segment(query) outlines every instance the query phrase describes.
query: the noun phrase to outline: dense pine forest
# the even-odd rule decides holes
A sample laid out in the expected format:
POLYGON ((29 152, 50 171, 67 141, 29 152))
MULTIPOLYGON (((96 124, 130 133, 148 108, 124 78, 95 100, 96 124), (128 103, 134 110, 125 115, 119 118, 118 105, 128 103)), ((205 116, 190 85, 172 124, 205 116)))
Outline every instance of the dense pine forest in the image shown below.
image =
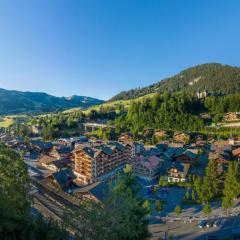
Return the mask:
POLYGON ((189 68, 172 77, 167 78, 160 81, 147 87, 135 89, 129 91, 125 91, 120 93, 113 97, 110 101, 118 100, 122 100, 133 99, 143 96, 147 94, 158 92, 162 93, 165 91, 176 92, 181 91, 194 92, 194 93, 198 90, 202 91, 206 89, 210 92, 216 94, 227 94, 236 93, 240 91, 240 67, 233 67, 228 65, 224 65, 215 63, 210 63, 208 64, 204 64, 189 68))
POLYGON ((119 116, 115 121, 116 129, 119 133, 125 129, 129 129, 133 134, 143 131, 143 129, 149 128, 171 130, 181 130, 198 131, 202 130, 207 123, 205 118, 201 118, 201 113, 210 113, 213 117, 213 121, 221 121, 223 117, 224 113, 231 111, 240 111, 240 94, 235 94, 223 96, 210 96, 203 99, 198 99, 195 94, 187 93, 170 93, 166 92, 163 94, 157 94, 152 98, 147 99, 142 102, 133 102, 129 108, 127 114, 119 116))

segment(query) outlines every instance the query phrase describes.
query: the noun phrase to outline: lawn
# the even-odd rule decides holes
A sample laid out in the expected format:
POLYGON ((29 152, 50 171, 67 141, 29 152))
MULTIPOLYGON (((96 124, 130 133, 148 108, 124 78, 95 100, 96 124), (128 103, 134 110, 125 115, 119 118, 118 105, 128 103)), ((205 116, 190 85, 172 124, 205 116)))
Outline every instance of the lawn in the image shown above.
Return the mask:
POLYGON ((127 108, 129 107, 131 102, 136 101, 140 101, 140 102, 147 98, 152 98, 155 94, 156 93, 151 93, 135 99, 127 100, 118 100, 110 102, 106 102, 102 104, 90 107, 90 108, 84 110, 79 107, 80 108, 75 108, 67 110, 66 110, 62 113, 70 113, 79 110, 81 110, 86 114, 90 113, 91 110, 99 111, 101 107, 104 108, 108 108, 106 107, 113 108, 118 107, 120 105, 125 105, 123 106, 127 108))
POLYGON ((14 120, 12 118, 8 118, 8 119, 5 118, 1 120, 0 123, 0 127, 6 128, 10 126, 14 123, 14 120))

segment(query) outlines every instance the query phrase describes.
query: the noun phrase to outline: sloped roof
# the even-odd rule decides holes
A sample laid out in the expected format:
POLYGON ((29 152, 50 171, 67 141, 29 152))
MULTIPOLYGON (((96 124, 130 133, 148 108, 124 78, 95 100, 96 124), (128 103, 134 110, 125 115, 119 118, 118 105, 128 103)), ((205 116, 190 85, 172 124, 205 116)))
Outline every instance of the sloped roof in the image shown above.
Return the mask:
POLYGON ((171 165, 170 169, 173 168, 177 169, 179 172, 183 173, 184 177, 188 174, 190 168, 190 164, 188 163, 175 162, 171 165))
POLYGON ((110 155, 114 152, 112 151, 117 148, 118 149, 123 152, 126 152, 126 149, 124 145, 117 142, 112 142, 114 141, 103 144, 102 144, 90 146, 84 145, 86 146, 79 146, 72 152, 76 152, 80 149, 81 149, 88 155, 92 158, 96 157, 96 156, 102 152, 105 154, 110 155))
POLYGON ((232 152, 233 156, 240 155, 240 148, 236 148, 238 149, 234 149, 232 152))
POLYGON ((162 163, 162 159, 159 158, 154 156, 147 157, 143 156, 137 156, 134 160, 134 161, 136 164, 140 164, 150 170, 154 169, 161 161, 162 163))
POLYGON ((102 201, 106 198, 108 190, 108 185, 104 182, 97 182, 83 187, 74 189, 73 192, 74 193, 81 193, 83 194, 90 193, 99 200, 102 201))
POLYGON ((64 168, 65 167, 72 162, 71 161, 71 160, 67 158, 64 158, 56 160, 50 163, 56 166, 56 167, 60 169, 60 168, 64 168))
POLYGON ((68 186, 69 183, 72 182, 73 179, 75 179, 75 177, 71 169, 65 168, 67 169, 64 169, 60 171, 56 172, 52 174, 53 177, 57 182, 62 189, 65 190, 65 187, 68 186))
POLYGON ((39 162, 43 164, 43 163, 46 164, 52 163, 52 162, 56 160, 56 158, 54 157, 52 157, 48 155, 43 155, 39 158, 39 162))

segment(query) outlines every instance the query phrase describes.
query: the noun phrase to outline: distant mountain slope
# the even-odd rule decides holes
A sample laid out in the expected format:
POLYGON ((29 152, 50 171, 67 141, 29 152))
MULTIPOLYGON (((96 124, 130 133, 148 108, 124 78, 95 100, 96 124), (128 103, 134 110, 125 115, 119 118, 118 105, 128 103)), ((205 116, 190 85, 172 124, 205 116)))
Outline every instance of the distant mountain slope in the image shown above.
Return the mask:
POLYGON ((44 112, 48 112, 58 110, 62 110, 77 107, 86 108, 95 105, 103 103, 104 101, 97 99, 89 97, 79 96, 75 96, 64 98, 66 97, 56 97, 45 93, 35 92, 23 92, 12 90, 6 90, 0 88, 0 114, 7 114, 31 112, 35 112, 39 113, 44 112))
POLYGON ((203 64, 192 67, 187 69, 172 77, 167 78, 147 87, 122 92, 110 99, 110 101, 118 100, 122 100, 133 99, 150 93, 159 92, 164 92, 165 90, 172 91, 196 91, 198 90, 202 91, 206 89, 211 92, 226 94, 238 92, 240 91, 240 67, 233 67, 228 65, 224 65, 216 63, 210 63, 208 64, 203 64))

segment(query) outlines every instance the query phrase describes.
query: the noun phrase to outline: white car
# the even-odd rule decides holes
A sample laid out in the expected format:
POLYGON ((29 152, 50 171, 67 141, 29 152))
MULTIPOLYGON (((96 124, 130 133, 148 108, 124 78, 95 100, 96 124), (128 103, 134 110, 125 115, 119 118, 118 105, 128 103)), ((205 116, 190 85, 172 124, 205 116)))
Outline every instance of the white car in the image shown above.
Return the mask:
POLYGON ((213 226, 214 227, 216 228, 217 227, 220 225, 221 221, 222 220, 218 219, 214 221, 213 226))

